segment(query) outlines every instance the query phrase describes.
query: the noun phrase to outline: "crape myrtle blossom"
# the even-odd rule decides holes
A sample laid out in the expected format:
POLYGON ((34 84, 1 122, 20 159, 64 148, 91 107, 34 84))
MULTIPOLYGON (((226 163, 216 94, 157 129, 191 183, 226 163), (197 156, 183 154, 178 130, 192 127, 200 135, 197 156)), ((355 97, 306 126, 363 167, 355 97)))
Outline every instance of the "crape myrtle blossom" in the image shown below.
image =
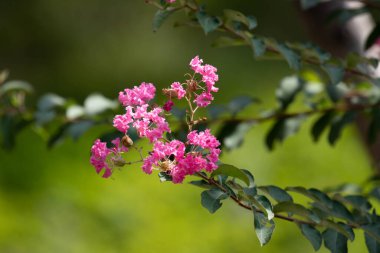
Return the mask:
MULTIPOLYGON (((143 83, 130 89, 119 92, 119 101, 125 108, 125 113, 114 117, 113 126, 124 135, 122 141, 118 138, 112 141, 113 147, 108 148, 106 143, 96 139, 91 149, 91 156, 90 161, 98 174, 104 169, 103 177, 110 177, 114 167, 121 167, 135 162, 126 162, 121 155, 131 147, 139 151, 141 159, 137 162, 142 162, 142 170, 149 175, 155 170, 164 173, 172 179, 173 183, 181 183, 189 175, 193 175, 204 170, 210 172, 218 168, 218 162, 221 151, 219 147, 221 143, 211 133, 209 129, 202 131, 193 130, 194 126, 205 118, 200 119, 194 118, 198 107, 207 107, 214 98, 212 93, 219 91, 215 84, 218 80, 217 69, 209 64, 203 65, 203 60, 196 56, 190 61, 190 66, 194 73, 187 76, 191 77, 183 83, 173 82, 168 88, 161 90, 168 99, 162 107, 153 104, 152 101, 155 96, 156 88, 152 83, 143 83), (181 100, 185 99, 189 106, 187 121, 189 131, 185 142, 174 139, 166 139, 166 133, 172 132, 166 119, 170 115, 175 99, 181 100), (153 144, 153 148, 145 158, 127 134, 130 128, 134 128, 140 138, 146 138, 153 144)), ((166 1, 171 3, 176 1, 166 1)))

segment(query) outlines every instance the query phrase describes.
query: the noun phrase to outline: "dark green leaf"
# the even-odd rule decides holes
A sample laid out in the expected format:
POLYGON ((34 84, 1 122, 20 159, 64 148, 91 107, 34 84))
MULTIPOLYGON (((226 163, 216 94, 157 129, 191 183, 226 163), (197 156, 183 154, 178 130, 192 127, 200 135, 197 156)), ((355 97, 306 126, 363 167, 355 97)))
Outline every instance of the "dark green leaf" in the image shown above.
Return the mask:
POLYGON ((256 195, 255 198, 260 205, 261 207, 259 208, 267 214, 267 218, 268 220, 272 220, 274 218, 274 214, 272 205, 268 198, 262 195, 256 195))
POLYGON ((297 94, 301 91, 303 86, 300 79, 298 77, 294 76, 290 76, 282 79, 279 86, 276 90, 276 97, 279 101, 281 105, 281 109, 284 110, 293 102, 297 94))
POLYGON ((293 200, 291 196, 284 190, 276 186, 270 185, 268 186, 263 186, 257 187, 261 190, 265 192, 278 202, 284 202, 288 201, 292 202, 293 200))
POLYGON ((242 172, 248 177, 249 181, 249 187, 253 187, 255 186, 254 177, 251 172, 245 169, 241 169, 242 172))
POLYGON ((367 226, 366 226, 364 230, 365 231, 364 236, 365 234, 365 242, 369 253, 379 253, 380 251, 380 242, 375 238, 380 236, 380 225, 378 224, 372 224, 367 226))
POLYGON ((227 106, 232 115, 235 116, 244 109, 251 104, 258 101, 258 99, 255 99, 250 96, 244 95, 236 97, 229 102, 228 106, 227 106))
POLYGON ((296 52, 288 47, 287 45, 280 43, 278 43, 277 48, 279 51, 284 57, 288 63, 291 69, 299 70, 301 67, 301 62, 300 55, 296 52))
POLYGON ((214 177, 218 175, 224 175, 238 179, 242 180, 247 185, 251 184, 250 183, 250 181, 246 174, 243 171, 233 165, 223 164, 219 166, 217 170, 213 171, 213 172, 210 177, 214 177))
POLYGON ((324 71, 325 70, 329 77, 331 81, 331 84, 335 85, 342 81, 344 74, 344 68, 341 66, 333 65, 329 64, 325 64, 323 67, 324 71))
POLYGON ((263 246, 269 242, 275 228, 275 224, 274 224, 273 220, 268 220, 266 216, 266 215, 263 214, 254 210, 253 209, 254 217, 254 223, 255 231, 261 245, 262 246, 263 246))
POLYGON ((371 32, 366 41, 365 45, 365 49, 367 49, 371 47, 371 46, 375 44, 376 40, 380 37, 380 23, 377 23, 376 25, 371 32))
POLYGON ((84 121, 73 122, 67 129, 68 134, 75 140, 77 140, 88 130, 93 126, 94 126, 94 122, 90 120, 82 120, 84 121))
POLYGON ((199 23, 203 29, 205 33, 206 34, 215 30, 221 25, 222 25, 222 21, 217 17, 210 16, 202 10, 200 10, 196 12, 196 18, 197 18, 199 23))
POLYGON ((302 234, 309 240, 313 247, 315 251, 318 251, 320 249, 322 242, 322 237, 320 232, 316 229, 310 225, 306 224, 301 224, 300 227, 302 234))
POLYGON ((343 235, 339 233, 332 229, 326 229, 322 234, 324 240, 324 244, 326 248, 330 250, 331 253, 347 253, 347 238, 343 235))
POLYGON ((308 190, 306 188, 302 187, 288 187, 284 190, 289 191, 290 191, 298 193, 303 195, 315 201, 319 201, 319 199, 313 194, 308 190))
POLYGON ((342 235, 346 238, 350 239, 351 241, 354 240, 354 235, 352 229, 349 228, 346 224, 340 223, 336 223, 329 220, 323 220, 322 223, 323 226, 336 232, 341 235, 342 235))
POLYGON ((201 202, 202 206, 206 208, 210 213, 213 213, 217 211, 222 205, 221 200, 225 199, 229 196, 227 194, 219 189, 215 188, 201 192, 201 202))
POLYGON ((357 209, 362 211, 363 212, 368 212, 371 208, 372 206, 366 198, 360 195, 347 195, 349 196, 344 196, 344 199, 350 203, 351 205, 357 209))
POLYGON ((51 148, 55 146, 62 141, 63 141, 64 137, 66 136, 68 127, 72 124, 70 123, 66 123, 58 128, 54 134, 50 136, 50 137, 47 144, 48 148, 51 148))
POLYGON ((334 145, 339 138, 340 138, 341 134, 342 131, 345 126, 350 123, 354 120, 357 114, 357 112, 353 111, 349 111, 345 113, 331 125, 330 131, 328 136, 328 140, 331 145, 334 145))
POLYGON ((14 146, 16 137, 15 128, 16 120, 14 116, 5 114, 1 116, 0 121, 0 129, 2 137, 2 146, 6 149, 10 149, 14 146))
POLYGON ((49 111, 55 108, 56 107, 60 107, 64 105, 66 101, 65 99, 57 95, 52 93, 50 93, 43 95, 39 100, 37 106, 39 111, 43 111, 44 112, 49 111))
POLYGON ((251 40, 251 46, 253 50, 254 54, 255 59, 256 58, 261 56, 264 55, 264 54, 266 50, 266 45, 263 39, 259 37, 255 36, 253 36, 251 40))
POLYGON ((255 17, 251 16, 246 16, 242 13, 234 10, 229 9, 225 9, 224 11, 224 15, 227 19, 229 21, 237 21, 247 26, 249 30, 250 30, 254 29, 257 25, 257 21, 255 17))
POLYGON ((273 207, 274 213, 278 213, 285 212, 291 215, 295 214, 308 219, 317 223, 321 223, 321 219, 314 213, 310 210, 303 206, 299 204, 291 202, 281 202, 279 203, 273 207))
POLYGON ((331 122, 335 113, 336 112, 331 111, 327 111, 314 123, 311 131, 313 138, 313 139, 316 143, 319 139, 321 135, 331 122))
POLYGON ((172 181, 172 176, 165 172, 160 172, 159 171, 158 176, 161 182, 172 181))
POLYGON ((380 109, 378 108, 373 108, 371 112, 371 120, 370 124, 368 128, 368 142, 372 144, 373 144, 376 142, 379 130, 380 130, 380 109))
POLYGON ((281 139, 282 134, 285 123, 285 120, 283 119, 279 119, 281 120, 276 121, 267 134, 265 140, 266 145, 269 150, 273 150, 274 149, 274 145, 276 141, 281 139))
POLYGON ((211 185, 206 181, 202 179, 203 180, 190 181, 189 183, 196 186, 207 189, 211 189, 213 186, 211 185))
POLYGON ((176 9, 171 7, 169 7, 165 9, 158 9, 153 18, 153 24, 152 22, 153 30, 155 32, 160 28, 163 23, 176 9))

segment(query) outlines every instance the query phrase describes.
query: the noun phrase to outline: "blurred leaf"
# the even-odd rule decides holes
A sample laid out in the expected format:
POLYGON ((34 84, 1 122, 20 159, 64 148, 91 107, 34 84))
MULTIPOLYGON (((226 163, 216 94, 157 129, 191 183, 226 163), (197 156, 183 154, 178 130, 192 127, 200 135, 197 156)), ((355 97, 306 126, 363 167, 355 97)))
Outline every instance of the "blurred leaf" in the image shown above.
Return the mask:
POLYGON ((277 48, 279 51, 281 53, 288 63, 291 69, 300 70, 301 66, 301 59, 299 54, 293 50, 289 48, 286 44, 278 43, 277 46, 277 48))
POLYGON ((360 195, 350 195, 342 197, 347 201, 354 207, 357 209, 362 211, 363 212, 368 212, 372 207, 372 206, 366 198, 360 195))
POLYGON ((80 121, 71 123, 67 129, 67 133, 75 140, 77 140, 88 130, 95 124, 92 120, 84 120, 80 121))
POLYGON ((373 235, 379 236, 380 234, 380 225, 378 224, 370 224, 372 225, 365 226, 364 234, 365 238, 365 243, 367 247, 369 253, 379 253, 380 251, 380 242, 373 237, 373 235))
POLYGON ((339 138, 340 138, 341 134, 342 131, 345 126, 350 123, 354 120, 357 114, 357 112, 353 111, 349 111, 345 113, 343 113, 345 114, 335 121, 333 123, 331 126, 330 131, 328 136, 328 140, 331 145, 334 145, 339 138))
POLYGON ((158 176, 160 180, 160 182, 172 181, 172 176, 165 172, 162 172, 162 171, 158 173, 158 176))
POLYGON ((242 172, 248 177, 249 181, 249 187, 253 187, 255 186, 255 182, 254 177, 250 171, 245 169, 241 169, 242 172))
POLYGON ((364 13, 368 13, 368 9, 365 7, 361 7, 363 8, 339 8, 335 10, 332 11, 327 18, 327 22, 331 22, 334 21, 338 23, 343 24, 347 22, 352 18, 356 16, 364 13))
POLYGON ((2 136, 2 146, 6 149, 10 149, 14 146, 15 142, 15 134, 14 130, 15 120, 14 116, 5 114, 6 115, 2 115, 0 119, 0 129, 2 136))
POLYGON ((304 120, 306 116, 300 115, 299 116, 291 118, 278 120, 272 127, 267 134, 266 139, 266 144, 269 150, 273 150, 274 149, 274 145, 276 141, 281 142, 285 140, 287 138, 295 134, 299 129, 301 124, 304 120))
POLYGON ((152 22, 153 32, 156 32, 161 26, 166 19, 173 13, 178 9, 171 7, 169 7, 165 9, 161 9, 157 10, 153 18, 153 24, 152 22))
POLYGON ((241 95, 243 96, 238 96, 231 100, 227 106, 232 115, 235 116, 244 109, 251 104, 255 102, 258 102, 259 100, 246 95, 241 95))
POLYGON ((369 35, 367 39, 365 44, 365 48, 366 50, 375 44, 378 39, 380 36, 380 23, 376 23, 375 27, 373 29, 369 35))
POLYGON ((266 50, 266 45, 263 39, 254 35, 251 40, 251 46, 253 50, 254 54, 254 57, 257 58, 263 55, 265 55, 264 54, 266 50))
POLYGON ((314 7, 319 4, 322 0, 301 0, 301 6, 303 10, 306 10, 311 8, 314 7))
POLYGON ((371 110, 371 120, 368 129, 368 141, 370 144, 374 144, 376 142, 379 130, 380 130, 380 109, 376 107, 371 110))
POLYGON ((230 133, 230 135, 224 137, 223 142, 224 146, 228 149, 226 150, 231 150, 240 147, 243 142, 245 136, 247 132, 251 129, 254 124, 253 122, 243 122, 239 124, 238 124, 234 130, 234 132, 230 133))
POLYGON ((313 247, 315 251, 318 251, 320 249, 322 242, 322 237, 320 232, 316 229, 310 225, 306 224, 301 224, 300 227, 302 234, 309 240, 313 247))
POLYGON ((85 99, 84 104, 85 111, 87 115, 95 115, 103 112, 110 109, 115 109, 118 107, 118 103, 116 101, 112 100, 109 99, 100 94, 91 94, 85 99))
POLYGON ((349 210, 341 203, 337 201, 333 200, 333 203, 332 212, 334 216, 340 218, 350 221, 354 221, 353 217, 349 210))
POLYGON ((210 16, 205 12, 202 10, 198 10, 195 15, 198 20, 199 23, 203 29, 206 35, 207 34, 215 30, 220 26, 222 25, 222 21, 217 17, 210 16))
POLYGON ((9 75, 9 71, 5 69, 6 70, 1 70, 0 73, 0 85, 1 85, 5 82, 9 75))
POLYGON ((332 229, 326 229, 322 234, 324 240, 324 244, 326 248, 330 250, 331 253, 347 253, 347 238, 341 234, 332 229))
POLYGON ((247 185, 251 184, 250 183, 250 181, 246 174, 241 170, 238 168, 232 165, 227 164, 223 164, 219 166, 218 169, 212 172, 211 177, 214 177, 218 175, 224 175, 242 180, 247 185))
POLYGON ((333 85, 337 84, 342 81, 344 74, 344 68, 341 66, 329 64, 325 64, 322 68, 325 70, 329 77, 333 85))
POLYGON ((73 120, 82 117, 84 115, 85 111, 83 107, 78 105, 73 105, 69 107, 68 107, 66 111, 66 118, 69 120, 73 120))
POLYGON ((263 214, 254 210, 253 209, 254 217, 254 225, 256 234, 259 240, 261 246, 263 246, 269 242, 275 228, 275 224, 272 220, 268 220, 266 216, 266 215, 263 214))
POLYGON ((297 186, 298 187, 286 187, 285 189, 286 191, 290 191, 298 193, 303 195, 315 201, 319 201, 319 199, 313 194, 308 190, 306 188, 297 186))
POLYGON ((60 107, 64 105, 66 101, 63 97, 57 95, 52 93, 50 93, 43 95, 39 100, 37 106, 39 111, 46 112, 51 110, 55 108, 56 107, 60 107))
POLYGON ((222 47, 239 46, 246 45, 246 43, 244 40, 240 39, 230 38, 232 37, 221 36, 223 37, 219 37, 215 40, 213 42, 211 45, 213 47, 218 47, 218 48, 222 47))
POLYGON ((251 16, 247 16, 242 13, 235 10, 227 9, 224 10, 224 16, 228 19, 226 20, 231 20, 240 22, 244 24, 248 27, 249 30, 251 30, 257 27, 257 21, 255 17, 251 16))
POLYGON ((6 93, 14 91, 23 91, 27 93, 32 93, 33 91, 33 87, 28 83, 24 81, 16 80, 11 80, 13 81, 8 81, 0 85, 0 96, 4 95, 6 93))
POLYGON ((311 131, 313 138, 314 141, 317 142, 324 131, 329 125, 331 122, 335 113, 334 111, 326 111, 313 125, 311 131))
POLYGON ((202 179, 203 180, 190 181, 189 183, 195 186, 197 186, 201 188, 207 189, 211 189, 213 186, 211 185, 206 181, 202 179))
POLYGON ((227 107, 223 105, 210 105, 208 109, 209 114, 212 120, 213 119, 218 119, 220 115, 226 112, 227 112, 227 107))
POLYGON ((261 190, 265 192, 278 202, 285 202, 289 201, 292 202, 293 200, 293 198, 284 190, 276 186, 270 185, 266 186, 263 186, 257 187, 261 190))
POLYGON ((204 191, 201 194, 201 202, 202 206, 206 208, 210 213, 213 213, 217 211, 222 205, 221 200, 225 199, 229 196, 226 193, 221 190, 217 188, 212 188, 212 189, 204 191))
POLYGON ((282 79, 279 86, 276 90, 276 97, 279 101, 281 105, 282 110, 284 110, 294 101, 296 94, 302 90, 302 85, 301 81, 298 77, 294 76, 289 76, 282 79))
POLYGON ((48 148, 51 148, 55 146, 59 143, 63 141, 64 137, 65 137, 67 132, 66 131, 71 124, 72 123, 65 123, 56 130, 50 137, 47 144, 48 148))
POLYGON ((354 235, 352 229, 345 224, 341 223, 336 223, 329 220, 323 220, 323 226, 324 226, 333 231, 334 231, 348 239, 352 240, 350 241, 354 240, 354 235))

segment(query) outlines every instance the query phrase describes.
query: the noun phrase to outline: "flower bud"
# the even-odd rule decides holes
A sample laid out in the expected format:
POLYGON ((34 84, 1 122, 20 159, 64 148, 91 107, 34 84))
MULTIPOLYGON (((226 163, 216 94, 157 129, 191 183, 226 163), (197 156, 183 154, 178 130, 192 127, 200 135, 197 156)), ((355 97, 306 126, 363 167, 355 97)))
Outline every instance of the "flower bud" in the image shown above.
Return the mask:
POLYGON ((163 94, 168 97, 171 98, 178 97, 178 94, 176 90, 167 88, 163 88, 165 89, 162 89, 163 94))
POLYGON ((123 167, 126 163, 126 161, 120 156, 115 156, 117 157, 113 157, 112 160, 113 164, 117 167, 123 167))
POLYGON ((162 171, 166 171, 170 170, 170 162, 168 161, 164 161, 162 162, 161 162, 160 166, 159 166, 162 171))
POLYGON ((133 142, 131 138, 127 135, 126 135, 122 138, 121 142, 123 146, 127 147, 131 147, 133 144, 133 142))

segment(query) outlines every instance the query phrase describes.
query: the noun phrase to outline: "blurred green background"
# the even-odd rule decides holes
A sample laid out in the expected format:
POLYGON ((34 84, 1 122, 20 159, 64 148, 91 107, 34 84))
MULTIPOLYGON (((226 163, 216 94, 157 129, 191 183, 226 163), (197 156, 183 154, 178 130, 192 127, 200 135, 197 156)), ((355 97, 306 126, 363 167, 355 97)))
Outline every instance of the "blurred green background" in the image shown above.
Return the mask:
MULTIPOLYGON (((156 175, 146 176, 137 165, 128 167, 115 174, 113 179, 101 179, 89 164, 89 150, 93 141, 104 129, 100 127, 87 133, 77 142, 69 140, 49 151, 39 136, 30 130, 24 131, 17 139, 16 148, 10 152, 0 150, 0 253, 47 252, 109 253, 118 252, 287 252, 297 253, 313 252, 311 245, 303 238, 295 225, 279 221, 270 244, 261 249, 254 233, 252 215, 228 200, 214 216, 200 206, 200 190, 187 184, 160 183, 156 175)), ((175 15, 156 33, 151 32, 151 22, 155 9, 139 0, 65 0, 20 0, 16 1, 0 1, 0 69, 8 68, 11 72, 11 79, 24 79, 33 84, 36 90, 34 98, 47 92, 54 92, 81 102, 89 93, 100 92, 113 99, 121 89, 147 81, 163 87, 174 81, 183 80, 189 60, 199 54, 205 61, 218 67, 220 92, 216 95, 215 104, 221 104, 238 95, 247 94, 263 99, 262 109, 275 105, 274 90, 281 78, 292 73, 284 62, 253 60, 249 48, 216 49, 209 47, 216 35, 205 36, 201 30, 194 28, 172 28, 173 21, 183 19, 182 13, 175 15)), ((324 140, 317 144, 313 143, 308 132, 310 119, 298 135, 289 139, 272 153, 264 147, 264 136, 269 123, 252 129, 241 149, 222 154, 221 161, 251 170, 259 184, 275 184, 281 186, 301 185, 307 187, 324 187, 347 182, 362 183, 372 171, 366 153, 352 128, 345 130, 343 137, 333 149, 324 140)), ((259 23, 258 33, 282 40, 307 40, 302 22, 297 16, 293 1, 231 1, 211 0, 206 2, 209 10, 216 14, 224 8, 239 9, 257 16, 259 23)), ((357 234, 358 240, 348 245, 351 252, 361 252, 364 246, 363 235, 357 234)))

